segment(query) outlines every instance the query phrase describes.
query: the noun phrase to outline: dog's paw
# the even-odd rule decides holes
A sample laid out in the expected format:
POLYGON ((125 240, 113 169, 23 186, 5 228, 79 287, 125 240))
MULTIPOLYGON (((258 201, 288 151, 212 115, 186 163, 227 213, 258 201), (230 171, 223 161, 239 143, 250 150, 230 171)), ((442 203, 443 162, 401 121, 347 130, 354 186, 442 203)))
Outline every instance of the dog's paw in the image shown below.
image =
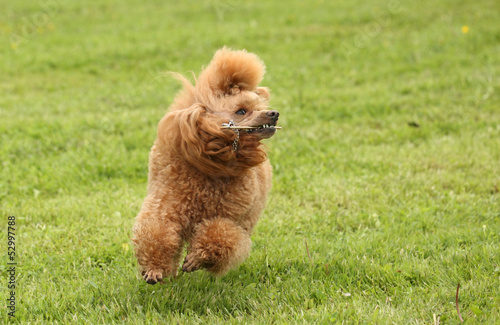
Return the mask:
POLYGON ((163 274, 161 270, 156 270, 154 269, 150 270, 141 272, 144 279, 148 284, 152 284, 153 285, 159 282, 162 283, 163 283, 163 274))
POLYGON ((195 254, 191 253, 189 253, 185 258, 182 268, 183 272, 192 272, 197 270, 203 267, 203 266, 200 260, 195 254))

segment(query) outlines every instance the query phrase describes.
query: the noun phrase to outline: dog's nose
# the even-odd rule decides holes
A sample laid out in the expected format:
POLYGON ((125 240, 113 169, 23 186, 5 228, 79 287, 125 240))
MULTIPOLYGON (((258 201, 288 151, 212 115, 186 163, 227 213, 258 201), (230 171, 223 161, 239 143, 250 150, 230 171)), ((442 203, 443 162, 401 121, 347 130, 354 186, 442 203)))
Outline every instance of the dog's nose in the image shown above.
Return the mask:
POLYGON ((277 120, 279 116, 279 112, 275 110, 271 110, 266 113, 267 116, 275 121, 277 120))

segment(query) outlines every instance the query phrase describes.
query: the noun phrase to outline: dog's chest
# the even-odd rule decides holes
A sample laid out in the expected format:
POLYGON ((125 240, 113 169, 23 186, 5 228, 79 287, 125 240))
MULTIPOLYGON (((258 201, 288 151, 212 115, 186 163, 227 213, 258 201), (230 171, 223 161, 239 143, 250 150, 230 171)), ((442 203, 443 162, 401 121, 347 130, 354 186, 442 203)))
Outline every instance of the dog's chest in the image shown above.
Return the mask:
POLYGON ((191 177, 181 186, 178 184, 172 184, 172 190, 177 193, 175 196, 179 198, 179 202, 185 210, 185 215, 193 222, 219 217, 228 218, 236 220, 244 217, 252 207, 255 201, 255 180, 249 178, 244 181, 241 179, 231 179, 215 180, 208 178, 191 177))

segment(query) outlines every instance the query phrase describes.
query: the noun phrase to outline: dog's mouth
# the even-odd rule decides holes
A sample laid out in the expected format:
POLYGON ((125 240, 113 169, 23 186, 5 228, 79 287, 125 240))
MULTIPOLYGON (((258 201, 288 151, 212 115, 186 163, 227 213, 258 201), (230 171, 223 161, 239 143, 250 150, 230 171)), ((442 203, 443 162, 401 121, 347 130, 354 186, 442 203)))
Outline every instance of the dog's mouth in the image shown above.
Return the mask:
POLYGON ((237 125, 239 126, 234 125, 233 121, 231 119, 230 123, 223 123, 222 129, 235 129, 246 134, 256 136, 261 139, 265 139, 269 138, 274 135, 277 129, 281 129, 282 127, 276 126, 277 120, 273 121, 263 124, 253 125, 255 126, 247 125, 237 125))
POLYGON ((251 126, 253 127, 249 129, 246 129, 246 133, 250 135, 256 135, 263 139, 269 138, 274 135, 277 129, 275 123, 267 123, 269 124, 264 124, 255 126, 251 126))
POLYGON ((275 124, 262 124, 264 125, 253 126, 249 129, 247 129, 247 133, 261 132, 266 131, 269 129, 274 130, 276 130, 275 124))

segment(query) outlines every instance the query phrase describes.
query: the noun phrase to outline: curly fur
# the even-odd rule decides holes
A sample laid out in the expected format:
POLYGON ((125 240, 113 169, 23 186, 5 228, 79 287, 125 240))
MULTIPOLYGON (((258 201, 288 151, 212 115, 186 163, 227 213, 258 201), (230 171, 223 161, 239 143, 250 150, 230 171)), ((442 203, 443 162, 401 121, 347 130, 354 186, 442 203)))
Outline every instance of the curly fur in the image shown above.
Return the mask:
POLYGON ((272 170, 260 140, 273 136, 274 130, 269 129, 256 132, 240 132, 237 151, 232 150, 236 135, 233 130, 221 129, 221 125, 232 119, 239 125, 256 126, 266 124, 276 125, 279 113, 268 110, 269 90, 258 86, 265 72, 265 66, 256 55, 243 51, 234 51, 224 48, 215 53, 213 60, 201 73, 194 86, 181 75, 176 75, 184 87, 175 99, 168 113, 159 121, 157 138, 151 150, 149 161, 148 192, 133 228, 136 255, 145 280, 153 284, 168 276, 176 276, 183 248, 187 243, 187 254, 183 267, 184 271, 189 272, 203 268, 216 275, 222 275, 238 265, 248 256, 251 246, 250 235, 263 209, 271 183, 272 170))

